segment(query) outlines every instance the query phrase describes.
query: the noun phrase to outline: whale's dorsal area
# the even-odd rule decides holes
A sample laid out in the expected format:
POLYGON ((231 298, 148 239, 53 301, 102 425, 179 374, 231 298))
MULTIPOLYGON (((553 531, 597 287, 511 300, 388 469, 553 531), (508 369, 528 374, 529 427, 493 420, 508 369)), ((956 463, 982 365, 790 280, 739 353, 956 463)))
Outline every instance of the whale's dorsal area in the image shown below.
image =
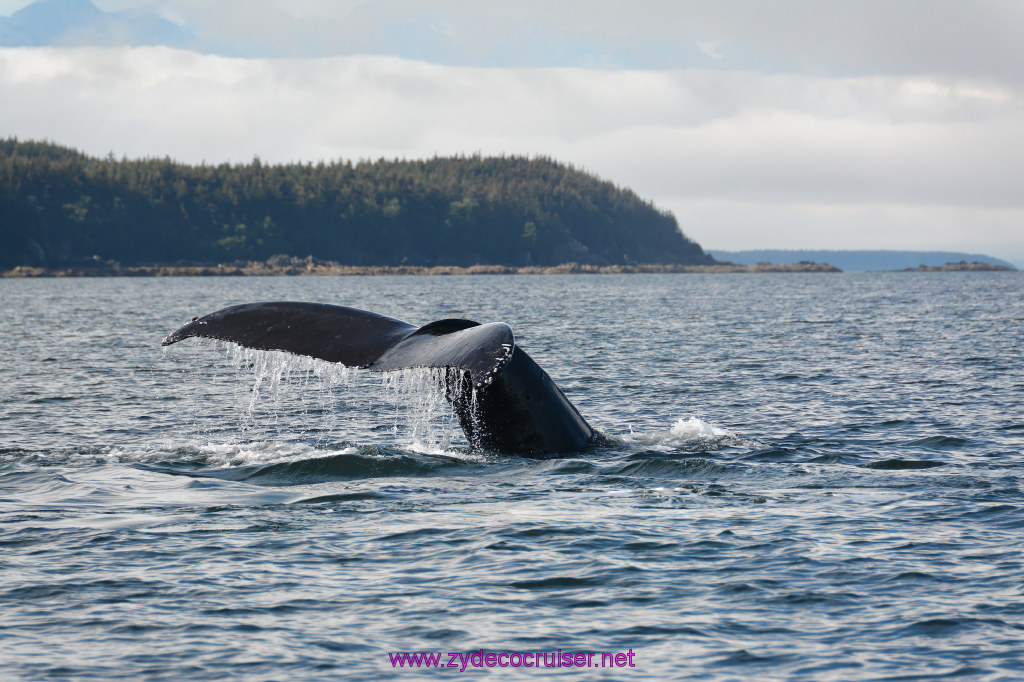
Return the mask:
POLYGON ((301 302, 263 302, 231 306, 192 320, 162 340, 165 346, 193 337, 218 339, 259 350, 278 350, 378 372, 419 367, 446 369, 445 395, 451 404, 471 445, 500 452, 545 457, 581 450, 594 440, 595 432, 545 372, 516 343, 511 329, 506 323, 479 324, 470 320, 444 319, 419 327, 371 312, 335 305, 301 302))

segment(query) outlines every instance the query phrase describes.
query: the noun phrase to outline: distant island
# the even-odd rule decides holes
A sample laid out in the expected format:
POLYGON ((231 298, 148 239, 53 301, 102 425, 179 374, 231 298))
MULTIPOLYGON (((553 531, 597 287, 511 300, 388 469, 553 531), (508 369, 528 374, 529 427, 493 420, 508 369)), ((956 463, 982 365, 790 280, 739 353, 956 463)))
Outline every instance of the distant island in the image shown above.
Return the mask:
POLYGON ((268 263, 273 258, 307 258, 337 266, 411 268, 494 266, 521 268, 558 266, 569 263, 597 267, 648 265, 671 266, 714 266, 718 262, 682 233, 674 217, 628 190, 578 169, 546 158, 464 156, 421 160, 342 161, 269 165, 255 157, 249 164, 189 165, 166 159, 95 158, 55 143, 0 139, 0 268, 40 268, 70 272, 80 269, 127 274, 133 268, 200 268, 242 263, 268 263))
POLYGON ((969 263, 963 260, 956 262, 949 262, 939 266, 920 265, 915 268, 905 268, 900 272, 948 272, 952 271, 956 272, 967 271, 1012 271, 1016 269, 1009 266, 1000 265, 992 263, 975 261, 969 263))
MULTIPOLYGON (((969 265, 973 263, 1001 266, 993 269, 1015 269, 1011 263, 986 255, 939 251, 847 250, 764 250, 728 251, 711 249, 709 253, 717 259, 738 264, 752 264, 765 261, 781 264, 793 264, 803 261, 827 262, 847 272, 880 271, 900 271, 917 269, 920 265, 926 268, 955 269, 951 266, 962 262, 969 265), (945 268, 946 264, 951 264, 950 268, 945 268)), ((980 265, 970 269, 982 269, 980 265)))

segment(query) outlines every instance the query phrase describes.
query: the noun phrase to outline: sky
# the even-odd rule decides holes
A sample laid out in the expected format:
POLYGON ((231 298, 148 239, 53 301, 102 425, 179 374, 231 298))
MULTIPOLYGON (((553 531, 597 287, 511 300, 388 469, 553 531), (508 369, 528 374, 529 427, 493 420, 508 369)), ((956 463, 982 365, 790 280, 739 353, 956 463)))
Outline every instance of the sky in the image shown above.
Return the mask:
MULTIPOLYGON (((52 140, 97 155, 165 157, 195 163, 351 160, 479 153, 552 157, 629 188, 675 215, 683 231, 708 250, 781 249, 907 249, 984 253, 1024 266, 1024 36, 1024 1, 847 0, 628 0, 510 0, 500 4, 459 0, 95 0, 102 10, 152 11, 195 34, 194 51, 157 47, 90 47, 0 48, 0 136, 52 140)), ((23 0, 0 0, 0 16, 27 5, 23 0)))

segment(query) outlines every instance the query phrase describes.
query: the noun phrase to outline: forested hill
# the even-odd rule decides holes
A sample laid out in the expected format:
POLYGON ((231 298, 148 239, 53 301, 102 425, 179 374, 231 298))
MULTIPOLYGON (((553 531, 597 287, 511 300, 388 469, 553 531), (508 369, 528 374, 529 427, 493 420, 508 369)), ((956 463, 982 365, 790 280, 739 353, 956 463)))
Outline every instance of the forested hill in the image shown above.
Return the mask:
POLYGON ((424 160, 267 165, 256 159, 246 165, 187 165, 164 159, 93 158, 53 143, 0 140, 0 266, 35 265, 54 267, 80 264, 85 259, 115 260, 125 264, 262 260, 278 254, 313 257, 353 265, 550 265, 568 262, 589 264, 662 263, 703 264, 716 262, 680 232, 674 217, 627 190, 551 159, 459 157, 424 160))

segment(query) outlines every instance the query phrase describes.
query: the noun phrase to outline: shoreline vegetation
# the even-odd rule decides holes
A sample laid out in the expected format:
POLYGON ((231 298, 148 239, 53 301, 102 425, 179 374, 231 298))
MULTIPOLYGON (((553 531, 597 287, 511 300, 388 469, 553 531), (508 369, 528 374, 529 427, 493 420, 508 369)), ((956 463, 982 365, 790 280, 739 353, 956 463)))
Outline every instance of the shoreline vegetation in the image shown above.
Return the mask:
POLYGON ((23 266, 0 272, 0 278, 87 277, 179 277, 202 276, 420 276, 477 275, 651 274, 714 273, 842 272, 834 266, 809 262, 783 265, 760 263, 753 265, 739 265, 724 263, 709 265, 654 264, 594 265, 571 262, 553 266, 528 266, 484 265, 460 266, 447 265, 427 266, 406 265, 392 266, 358 266, 307 258, 276 256, 268 260, 210 264, 159 264, 123 266, 115 262, 103 262, 76 267, 50 268, 23 266))
POLYGON ((0 140, 0 268, 32 267, 65 270, 115 261, 124 265, 267 262, 279 253, 368 268, 457 266, 470 269, 477 264, 531 268, 559 267, 565 263, 609 266, 648 263, 671 265, 714 265, 718 262, 682 232, 674 216, 634 193, 581 169, 548 158, 460 156, 412 160, 388 159, 307 163, 265 164, 257 156, 247 165, 191 165, 165 159, 95 158, 55 143, 11 140, 0 140))

